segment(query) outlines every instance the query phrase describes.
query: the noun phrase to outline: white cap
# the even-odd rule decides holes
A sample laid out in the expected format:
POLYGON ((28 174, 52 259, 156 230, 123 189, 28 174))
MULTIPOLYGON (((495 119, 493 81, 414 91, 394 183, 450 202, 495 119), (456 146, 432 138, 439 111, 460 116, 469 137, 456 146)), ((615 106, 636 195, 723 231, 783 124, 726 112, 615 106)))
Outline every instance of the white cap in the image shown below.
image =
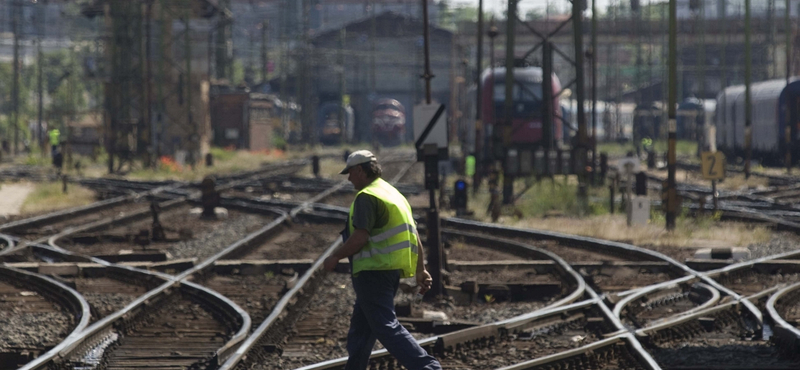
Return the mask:
POLYGON ((361 150, 353 152, 349 155, 346 162, 346 167, 339 174, 347 174, 350 168, 365 163, 374 162, 378 162, 374 154, 367 150, 361 150))

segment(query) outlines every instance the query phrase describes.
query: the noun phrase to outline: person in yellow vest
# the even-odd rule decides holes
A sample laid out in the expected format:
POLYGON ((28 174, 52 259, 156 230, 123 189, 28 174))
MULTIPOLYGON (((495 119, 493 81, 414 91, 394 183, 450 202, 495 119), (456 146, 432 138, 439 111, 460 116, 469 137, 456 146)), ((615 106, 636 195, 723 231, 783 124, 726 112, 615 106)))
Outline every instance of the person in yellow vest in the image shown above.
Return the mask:
POLYGON ((49 132, 49 136, 51 147, 52 154, 53 152, 54 154, 57 148, 60 143, 60 132, 56 127, 49 132))
POLYGON ((356 295, 347 341, 348 360, 345 370, 363 370, 367 368, 371 351, 377 339, 408 370, 441 370, 440 363, 419 346, 410 334, 398 321, 394 309, 394 299, 401 278, 415 277, 422 295, 431 288, 432 280, 424 265, 424 253, 408 201, 399 191, 381 178, 381 168, 374 154, 366 150, 359 150, 349 155, 344 169, 340 173, 349 175, 348 179, 358 192, 351 206, 346 229, 342 236, 346 239, 324 262, 324 268, 328 271, 333 271, 341 258, 349 258, 352 269, 352 282, 356 295))

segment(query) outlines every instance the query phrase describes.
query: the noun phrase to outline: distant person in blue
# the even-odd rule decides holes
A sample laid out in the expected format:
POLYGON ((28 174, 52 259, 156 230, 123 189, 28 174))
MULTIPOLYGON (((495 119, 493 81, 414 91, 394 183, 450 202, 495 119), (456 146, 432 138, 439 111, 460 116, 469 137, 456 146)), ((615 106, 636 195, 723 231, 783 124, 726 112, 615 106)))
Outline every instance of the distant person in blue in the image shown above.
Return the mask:
POLYGON ((431 288, 432 280, 424 265, 424 254, 410 206, 402 194, 381 178, 381 168, 374 154, 366 150, 360 150, 348 155, 345 168, 339 173, 349 175, 348 179, 358 192, 351 206, 346 229, 343 235, 345 241, 323 262, 326 271, 333 271, 341 258, 350 258, 352 270, 352 282, 356 297, 347 340, 348 360, 345 370, 362 370, 367 369, 371 352, 377 339, 408 370, 441 370, 440 363, 419 346, 411 335, 398 321, 394 309, 394 299, 401 278, 415 277, 422 295, 431 288))

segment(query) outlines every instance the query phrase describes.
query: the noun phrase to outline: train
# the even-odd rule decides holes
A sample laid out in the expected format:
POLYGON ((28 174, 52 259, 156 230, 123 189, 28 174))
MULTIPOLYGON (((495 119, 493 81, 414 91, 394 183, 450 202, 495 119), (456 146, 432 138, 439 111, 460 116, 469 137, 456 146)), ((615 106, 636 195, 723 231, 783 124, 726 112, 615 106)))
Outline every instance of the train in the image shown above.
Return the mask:
MULTIPOLYGON (((787 154, 791 154, 792 162, 796 163, 800 155, 800 80, 796 76, 788 81, 780 79, 759 82, 751 84, 751 101, 752 113, 751 128, 752 138, 751 145, 753 156, 768 164, 783 164, 787 154), (787 133, 790 142, 787 147, 787 133)), ((717 149, 724 152, 730 157, 745 155, 745 85, 727 87, 717 95, 714 119, 716 132, 715 136, 717 149)))
POLYGON ((353 109, 349 105, 344 107, 339 101, 325 102, 318 108, 318 131, 320 143, 324 145, 335 145, 352 142, 354 133, 355 118, 353 109))
MULTIPOLYGON (((543 81, 543 70, 538 66, 514 67, 513 107, 511 114, 512 134, 510 140, 512 146, 543 145, 543 128, 544 110, 542 85, 543 81)), ((482 110, 479 115, 482 121, 491 132, 495 131, 494 126, 503 124, 505 117, 504 111, 506 90, 505 85, 506 67, 496 67, 487 69, 481 75, 481 88, 482 110)), ((561 112, 558 94, 561 90, 560 82, 557 76, 553 74, 550 88, 553 94, 554 120, 552 130, 554 143, 560 143, 563 139, 561 112)))
POLYGON ((372 130, 373 141, 383 146, 396 146, 401 144, 405 141, 406 129, 406 114, 404 106, 398 100, 392 99, 380 99, 375 102, 372 114, 371 130, 372 130))

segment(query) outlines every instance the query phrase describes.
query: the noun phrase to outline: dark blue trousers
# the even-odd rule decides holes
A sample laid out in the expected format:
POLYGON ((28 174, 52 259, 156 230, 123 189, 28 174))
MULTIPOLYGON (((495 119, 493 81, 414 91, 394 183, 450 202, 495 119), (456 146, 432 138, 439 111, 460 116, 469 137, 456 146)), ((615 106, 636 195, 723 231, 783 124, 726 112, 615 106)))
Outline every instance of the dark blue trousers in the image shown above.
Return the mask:
POLYGON ((356 299, 347 340, 347 347, 349 358, 344 370, 367 370, 370 355, 376 339, 408 370, 441 370, 441 366, 437 360, 418 345, 412 336, 398 321, 394 309, 394 297, 399 285, 400 271, 361 271, 358 276, 352 278, 353 286, 356 293, 356 299))

